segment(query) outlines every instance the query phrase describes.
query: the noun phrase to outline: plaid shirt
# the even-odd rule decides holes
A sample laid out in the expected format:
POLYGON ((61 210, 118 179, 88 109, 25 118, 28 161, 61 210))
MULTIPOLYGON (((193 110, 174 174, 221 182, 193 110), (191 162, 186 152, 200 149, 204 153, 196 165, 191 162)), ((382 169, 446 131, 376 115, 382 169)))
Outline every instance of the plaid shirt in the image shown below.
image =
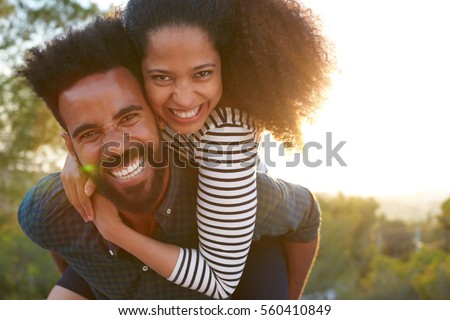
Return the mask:
MULTIPOLYGON (((204 295, 174 284, 159 275, 126 251, 103 239, 93 223, 85 223, 68 201, 65 195, 59 173, 54 173, 44 178, 26 194, 19 208, 19 222, 27 236, 42 247, 57 252, 62 255, 73 269, 88 281, 98 299, 175 299, 212 299, 204 295)), ((317 238, 320 221, 320 209, 309 191, 302 187, 271 178, 265 174, 258 173, 257 183, 258 193, 258 206, 254 240, 258 239, 263 235, 283 235, 287 241, 308 242, 317 238)), ((198 244, 197 226, 195 218, 197 173, 196 169, 171 166, 170 184, 163 202, 153 215, 159 226, 153 237, 158 240, 188 248, 196 248, 198 244)))

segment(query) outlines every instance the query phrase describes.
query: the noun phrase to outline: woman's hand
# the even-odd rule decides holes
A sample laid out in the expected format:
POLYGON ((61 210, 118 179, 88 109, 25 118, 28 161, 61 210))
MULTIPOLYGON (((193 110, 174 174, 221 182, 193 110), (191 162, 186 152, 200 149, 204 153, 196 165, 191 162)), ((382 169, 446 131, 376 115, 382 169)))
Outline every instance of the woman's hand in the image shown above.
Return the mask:
POLYGON ((119 210, 115 207, 113 203, 97 193, 91 196, 92 201, 94 210, 96 213, 95 218, 93 221, 103 238, 114 243, 114 236, 120 234, 121 230, 120 228, 125 226, 119 214, 119 210))
POLYGON ((133 255, 162 276, 167 278, 172 274, 180 254, 180 248, 174 245, 161 242, 139 232, 131 227, 128 226, 123 222, 118 209, 108 200, 96 192, 91 198, 96 215, 93 221, 98 230, 104 239, 113 243, 133 255))
POLYGON ((93 181, 89 179, 82 173, 78 163, 74 157, 68 152, 63 169, 61 173, 61 178, 66 195, 69 201, 81 215, 85 222, 93 221, 95 215, 90 198, 90 197, 95 191, 96 187, 93 181))

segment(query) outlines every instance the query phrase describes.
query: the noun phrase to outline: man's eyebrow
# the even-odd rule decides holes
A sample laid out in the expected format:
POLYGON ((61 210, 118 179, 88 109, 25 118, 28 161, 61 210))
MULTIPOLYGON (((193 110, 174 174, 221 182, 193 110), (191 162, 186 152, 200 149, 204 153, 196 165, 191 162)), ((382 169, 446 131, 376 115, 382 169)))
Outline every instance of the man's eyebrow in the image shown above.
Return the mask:
POLYGON ((134 111, 141 111, 145 109, 140 105, 135 105, 133 104, 121 109, 114 115, 113 120, 117 120, 118 119, 124 115, 134 111))

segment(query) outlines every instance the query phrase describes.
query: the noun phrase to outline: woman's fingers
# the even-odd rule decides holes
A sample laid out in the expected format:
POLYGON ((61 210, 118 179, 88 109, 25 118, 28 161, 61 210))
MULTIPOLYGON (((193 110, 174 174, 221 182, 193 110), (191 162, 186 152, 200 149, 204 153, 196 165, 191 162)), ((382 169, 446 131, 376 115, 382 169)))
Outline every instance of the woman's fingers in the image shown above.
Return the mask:
MULTIPOLYGON (((65 192, 69 201, 75 208, 83 218, 85 222, 92 221, 94 214, 91 201, 88 195, 86 195, 85 190, 86 181, 88 180, 86 176, 82 173, 79 167, 78 161, 69 153, 66 158, 65 164, 61 173, 61 178, 65 192)), ((92 180, 91 182, 92 186, 93 184, 92 180)))
POLYGON ((85 222, 89 222, 90 221, 88 216, 85 212, 78 198, 77 190, 76 185, 68 182, 63 177, 63 173, 61 173, 61 181, 62 179, 64 189, 68 200, 75 208, 82 217, 85 222))
POLYGON ((86 221, 86 217, 91 222, 94 218, 94 213, 91 200, 89 196, 87 196, 84 189, 85 184, 84 183, 82 184, 76 183, 76 191, 78 199, 78 203, 81 208, 81 212, 79 211, 85 221, 86 221))
POLYGON ((96 186, 92 179, 90 178, 89 178, 86 183, 84 191, 86 195, 86 196, 90 197, 96 190, 96 186))

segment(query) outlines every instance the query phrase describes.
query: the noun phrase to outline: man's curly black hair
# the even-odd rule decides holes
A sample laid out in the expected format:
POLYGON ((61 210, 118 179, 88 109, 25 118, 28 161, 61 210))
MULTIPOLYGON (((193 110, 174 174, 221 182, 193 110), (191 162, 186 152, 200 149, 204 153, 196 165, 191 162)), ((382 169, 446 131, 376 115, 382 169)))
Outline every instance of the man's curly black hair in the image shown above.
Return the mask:
POLYGON ((124 15, 126 29, 137 48, 142 59, 145 54, 149 34, 156 32, 165 27, 174 27, 190 26, 199 27, 207 33, 221 56, 224 88, 224 94, 237 107, 244 110, 257 119, 262 127, 270 131, 281 141, 290 142, 297 148, 301 143, 300 120, 311 117, 322 102, 324 94, 330 83, 330 74, 334 67, 334 58, 332 47, 321 31, 319 19, 295 0, 129 0, 124 15))
POLYGON ((58 101, 60 94, 82 79, 94 74, 106 72, 117 67, 124 67, 134 74, 142 87, 142 79, 138 55, 133 44, 129 39, 121 20, 116 18, 100 18, 80 29, 71 29, 66 33, 56 37, 42 46, 34 47, 27 51, 24 58, 24 64, 17 70, 16 75, 25 78, 37 95, 43 99, 61 126, 66 129, 65 124, 59 112, 58 101))

